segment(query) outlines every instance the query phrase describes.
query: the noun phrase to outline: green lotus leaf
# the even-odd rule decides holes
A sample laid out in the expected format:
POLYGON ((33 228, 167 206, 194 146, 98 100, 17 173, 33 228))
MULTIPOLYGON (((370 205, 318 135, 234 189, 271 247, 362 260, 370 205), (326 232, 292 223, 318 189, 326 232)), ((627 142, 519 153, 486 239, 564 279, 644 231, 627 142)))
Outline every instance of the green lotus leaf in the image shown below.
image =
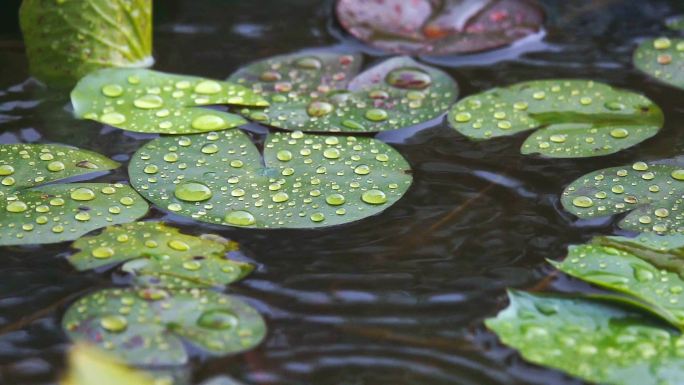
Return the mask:
POLYGON ((20 20, 30 66, 31 73, 44 82, 57 85, 73 85, 78 79, 95 70, 110 67, 145 67, 152 64, 152 0, 115 1, 105 0, 24 0, 20 9, 20 20))
POLYGON ((123 384, 138 385, 151 385, 160 384, 154 378, 146 373, 127 366, 100 350, 84 344, 73 347, 69 354, 69 370, 67 374, 60 383, 60 385, 91 385, 95 384, 104 385, 119 385, 123 384))
POLYGON ((594 218, 629 212, 619 223, 620 228, 640 232, 675 233, 684 231, 684 216, 681 209, 684 190, 684 167, 677 159, 668 161, 637 162, 629 166, 609 168, 592 172, 581 177, 568 186, 562 194, 561 201, 564 208, 580 218, 594 218))
POLYGON ((199 77, 176 75, 144 69, 105 69, 91 73, 82 79, 71 93, 71 98, 75 115, 80 118, 90 119, 125 130, 144 133, 187 134, 229 129, 243 124, 247 122, 240 116, 217 110, 196 107, 221 104, 245 106, 269 106, 266 101, 245 87, 228 82, 222 82, 199 77))
POLYGON ((146 214, 149 205, 128 185, 99 183, 46 184, 64 179, 117 168, 119 164, 93 152, 59 145, 9 144, 0 146, 0 212, 4 213, 0 218, 0 245, 53 243, 75 239, 93 230, 113 224, 129 222, 146 214))
POLYGON ((497 334, 503 343, 519 351, 524 358, 533 363, 557 369, 591 382, 609 385, 677 385, 684 376, 684 339, 680 333, 642 313, 601 301, 589 299, 542 295, 513 291, 509 293, 510 306, 493 318, 486 321, 486 326, 497 334))
POLYGON ((375 132, 398 129, 428 121, 442 115, 457 97, 458 87, 449 75, 437 69, 420 64, 408 57, 397 57, 389 59, 369 69, 355 77, 361 65, 361 56, 335 53, 311 52, 278 56, 254 63, 237 71, 228 79, 239 84, 248 86, 271 102, 271 107, 264 109, 244 109, 241 113, 253 120, 279 128, 312 132, 375 132))
MULTIPOLYGON (((676 272, 668 271, 665 266, 660 266, 648 261, 668 260, 667 254, 660 256, 660 249, 651 249, 649 244, 620 237, 613 237, 609 239, 603 238, 597 238, 590 244, 570 246, 567 258, 562 262, 549 261, 556 267, 565 273, 582 280, 609 290, 627 295, 644 304, 646 309, 668 321, 680 329, 684 329, 684 279, 676 272), (619 245, 624 241, 637 243, 643 248, 639 250, 627 245, 629 251, 622 250, 619 245)), ((674 238, 674 242, 680 244, 684 241, 684 235, 674 235, 663 238, 674 238)), ((684 259, 679 259, 680 269, 684 264, 684 259)))
POLYGON ((71 246, 80 251, 70 256, 69 261, 78 270, 83 271, 127 262, 123 267, 124 271, 131 273, 136 277, 138 285, 149 285, 178 288, 226 285, 243 277, 245 273, 251 271, 250 265, 224 258, 227 253, 238 253, 238 245, 234 242, 224 242, 183 234, 177 229, 158 222, 139 222, 116 226, 110 226, 98 235, 80 238, 71 246))
POLYGON ((68 309, 63 319, 63 326, 70 338, 104 348, 112 354, 130 364, 151 366, 180 365, 187 363, 188 355, 183 341, 210 354, 220 356, 249 350, 260 343, 266 332, 264 321, 255 309, 235 297, 202 289, 164 290, 156 288, 131 289, 106 289, 81 298, 68 309))
POLYGON ((298 131, 290 133, 272 133, 265 140, 263 157, 246 134, 239 130, 229 130, 221 132, 181 137, 165 137, 154 140, 142 147, 132 158, 129 168, 132 184, 141 194, 160 207, 197 220, 216 224, 262 228, 315 228, 349 223, 381 212, 399 200, 411 184, 410 166, 399 153, 389 146, 373 138, 308 135, 298 131))
POLYGON ((481 140, 513 135, 524 131, 535 130, 521 146, 521 154, 539 154, 556 158, 574 158, 607 155, 635 145, 655 135, 663 125, 664 119, 660 108, 644 96, 593 81, 554 79, 519 83, 503 88, 496 88, 462 99, 451 108, 448 119, 452 127, 462 134, 472 139, 481 140))
POLYGON ((674 38, 660 37, 662 38, 650 39, 645 41, 640 44, 634 53, 633 59, 635 67, 643 72, 663 82, 678 88, 684 89, 684 38, 674 38))
POLYGON ((676 273, 681 277, 684 277, 684 235, 680 234, 668 235, 660 235, 656 233, 643 233, 634 238, 622 237, 617 236, 611 237, 597 237, 597 243, 635 255, 653 265, 657 268, 676 273))

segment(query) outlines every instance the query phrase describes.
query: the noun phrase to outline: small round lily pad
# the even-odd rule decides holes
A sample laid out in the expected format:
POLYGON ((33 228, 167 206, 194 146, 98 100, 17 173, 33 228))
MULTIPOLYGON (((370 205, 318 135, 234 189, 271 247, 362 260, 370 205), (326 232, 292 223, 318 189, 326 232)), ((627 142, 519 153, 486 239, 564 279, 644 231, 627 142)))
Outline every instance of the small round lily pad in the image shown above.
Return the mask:
POLYGON ((571 183, 562 194, 561 201, 566 210, 581 218, 603 217, 628 212, 629 214, 618 223, 622 229, 640 232, 654 232, 662 234, 684 232, 684 214, 682 214, 682 205, 684 201, 684 165, 675 160, 652 162, 639 162, 623 167, 616 167, 595 171, 585 175, 571 183))
POLYGON ((468 53, 490 50, 508 45, 540 31, 544 20, 544 13, 536 2, 523 0, 503 0, 499 1, 473 0, 337 0, 336 11, 337 17, 343 28, 356 38, 376 48, 395 53, 437 55, 468 53))
POLYGON ((643 72, 661 81, 677 88, 684 89, 684 38, 675 38, 662 37, 654 39, 649 39, 641 43, 634 53, 633 60, 636 67, 643 72))
POLYGON ((226 254, 231 255, 239 253, 238 245, 234 242, 209 239, 183 234, 177 229, 158 222, 138 222, 123 225, 106 227, 103 232, 97 235, 80 238, 71 246, 79 251, 69 257, 70 263, 80 271, 125 263, 121 269, 134 275, 137 285, 151 285, 169 288, 181 288, 226 285, 243 277, 245 273, 251 271, 251 265, 226 258, 226 254))
POLYGON ((147 203, 129 186, 118 183, 113 184, 97 183, 49 184, 63 179, 116 168, 119 164, 93 152, 60 145, 0 144, 0 213, 0 245, 52 243, 75 239, 93 230, 110 225, 132 221, 146 214, 148 207, 147 203))
POLYGON ((614 88, 608 85, 588 80, 568 79, 554 79, 519 83, 503 88, 496 88, 462 99, 452 107, 448 116, 450 125, 460 133, 474 140, 483 140, 516 134, 524 131, 535 130, 521 146, 521 154, 539 154, 556 158, 571 158, 607 155, 635 145, 655 135, 663 125, 664 119, 661 109, 646 97, 629 91, 614 88))
POLYGON ((349 136, 343 137, 304 134, 300 132, 270 134, 266 139, 262 156, 247 135, 238 129, 221 132, 181 137, 164 137, 149 142, 134 155, 129 166, 132 185, 144 196, 163 209, 204 222, 233 226, 264 228, 316 228, 352 222, 380 213, 398 201, 408 189, 412 181, 409 165, 395 149, 375 139, 349 136))
POLYGON ((152 0, 142 0, 131 2, 104 0, 26 0, 21 3, 19 17, 32 75, 51 85, 70 86, 83 76, 98 69, 112 67, 149 67, 154 61, 152 57, 152 0))
POLYGON ((63 319, 63 326, 69 337, 78 342, 86 342, 104 349, 129 364, 149 366, 182 365, 188 363, 188 354, 184 342, 199 350, 218 356, 241 352, 252 348, 260 343, 266 332, 264 321, 255 309, 235 297, 201 289, 177 290, 164 290, 157 288, 132 288, 128 289, 107 289, 89 295, 80 299, 69 308, 63 319))
POLYGON ((611 385, 647 385, 678 384, 684 376, 684 340, 681 333, 663 323, 659 323, 644 313, 594 299, 534 294, 514 291, 509 293, 510 305, 495 318, 486 321, 487 327, 497 334, 503 343, 517 350, 527 361, 557 369, 590 382, 611 385))
POLYGON ((315 51, 272 57, 249 65, 239 70, 228 79, 233 82, 250 87, 256 93, 269 100, 271 106, 265 109, 242 109, 242 114, 257 122, 288 130, 299 130, 307 132, 375 132, 398 129, 429 121, 442 115, 456 99, 459 89, 449 75, 439 70, 419 63, 408 57, 391 58, 359 74, 362 57, 358 55, 315 51))
POLYGON ((105 69, 90 73, 80 81, 70 95, 76 117, 93 120, 128 131, 147 133, 176 134, 199 133, 234 128, 247 122, 240 116, 221 111, 197 107, 222 104, 242 106, 265 107, 269 103, 245 87, 236 84, 197 77, 177 75, 143 69, 105 69))

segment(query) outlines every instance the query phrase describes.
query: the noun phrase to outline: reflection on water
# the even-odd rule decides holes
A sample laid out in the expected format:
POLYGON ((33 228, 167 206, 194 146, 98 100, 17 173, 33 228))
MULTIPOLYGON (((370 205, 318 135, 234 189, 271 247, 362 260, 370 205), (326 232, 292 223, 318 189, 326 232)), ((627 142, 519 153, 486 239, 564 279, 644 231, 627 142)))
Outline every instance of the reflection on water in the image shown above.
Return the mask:
MULTIPOLYGON (((666 32, 660 21, 675 12, 676 1, 589 0, 565 2, 547 0, 550 19, 543 42, 512 56, 509 50, 473 58, 434 59, 459 81, 463 95, 520 81, 556 77, 585 77, 640 91, 663 107, 668 121, 659 135, 635 147, 601 159, 549 160, 519 155, 518 150, 526 135, 471 143, 438 120, 424 127, 380 134, 380 138, 392 143, 413 166, 415 183, 404 199, 379 216, 336 228, 313 231, 250 231, 199 224, 153 210, 148 218, 168 220, 190 233, 213 232, 240 241, 259 267, 248 279, 228 289, 252 303, 266 317, 271 332, 263 345, 250 353, 218 359, 197 357, 193 369, 196 381, 225 373, 250 384, 344 385, 421 384, 498 385, 561 385, 582 384, 558 373, 526 364, 481 327, 481 320, 501 310, 506 287, 531 288, 553 271, 545 265, 545 258, 561 258, 567 245, 617 231, 610 221, 582 222, 563 212, 557 199, 564 186, 579 176, 594 169, 678 155, 683 141, 684 109, 679 92, 659 84, 630 68, 631 50, 640 39, 666 32)), ((329 22, 330 3, 317 0, 295 0, 227 1, 168 0, 157 3, 155 46, 157 69, 224 79, 242 63, 305 48, 325 46, 360 47, 329 22)), ((0 384, 54 384, 68 343, 58 324, 67 305, 82 293, 111 284, 110 277, 91 272, 78 274, 64 260, 67 244, 2 249, 0 289, 0 384)), ((0 40, 0 142, 62 142, 98 151, 123 162, 152 136, 127 133, 70 117, 66 95, 48 91, 28 79, 18 33, 1 31, 0 40)), ((107 182, 127 179, 124 167, 100 178, 107 182)), ((571 291, 578 284, 563 277, 555 286, 571 291)))

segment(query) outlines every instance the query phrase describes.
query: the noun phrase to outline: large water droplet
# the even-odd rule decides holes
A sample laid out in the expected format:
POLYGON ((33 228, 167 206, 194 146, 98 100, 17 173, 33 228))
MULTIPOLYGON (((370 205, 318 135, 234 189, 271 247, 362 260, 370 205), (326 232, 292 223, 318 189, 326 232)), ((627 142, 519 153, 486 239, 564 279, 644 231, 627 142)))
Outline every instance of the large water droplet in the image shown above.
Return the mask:
POLYGON ((239 226, 249 226, 255 224, 255 218, 250 212, 239 210, 228 213, 225 219, 228 224, 239 226))
POLYGON ((98 259, 107 259, 113 256, 114 254, 114 250, 109 247, 103 246, 101 247, 95 248, 91 253, 93 257, 94 257, 98 259))
POLYGON ((126 117, 122 114, 117 112, 109 112, 111 113, 107 113, 100 116, 100 120, 104 123, 110 125, 116 125, 124 123, 126 121, 126 117))
POLYGON ((136 107, 143 109, 154 109, 162 107, 163 103, 163 99, 158 95, 148 94, 137 99, 133 102, 136 107))
POLYGON ((117 84, 108 84, 104 86, 103 86, 101 90, 104 95, 110 97, 117 97, 123 94, 124 88, 117 84))
POLYGON ((397 88, 408 89, 423 89, 429 87, 432 80, 429 74, 420 68, 412 67, 404 67, 395 69, 389 72, 386 77, 386 82, 392 86, 397 88))
POLYGON ((83 188, 78 188, 71 192, 70 196, 73 200, 80 201, 89 201, 94 199, 96 195, 94 191, 88 188, 87 188, 81 187, 83 188))
POLYGON ((197 84, 194 89, 196 93, 203 94, 216 94, 222 90, 222 86, 218 82, 210 80, 205 80, 197 84))
POLYGON ((366 191, 362 195, 362 200, 367 203, 375 205, 383 204, 387 202, 387 198, 385 193, 383 191, 375 189, 366 191))
POLYGON ((0 165, 0 176, 5 176, 12 175, 15 171, 14 167, 10 165, 8 165, 4 164, 6 165, 0 165))
POLYGON ((312 117, 321 117, 327 115, 333 111, 333 105, 329 103, 321 101, 314 101, 308 105, 307 110, 308 115, 312 117))
POLYGON ((196 117, 191 124, 194 129, 205 131, 210 131, 222 129, 229 127, 227 123, 222 117, 215 115, 211 114, 207 114, 196 117))
POLYGON ((579 196, 574 198, 572 202, 574 206, 582 208, 587 208, 592 207, 594 203, 593 203, 592 199, 586 196, 579 196))
POLYGON ((197 321, 198 326, 209 329, 222 330, 235 328, 239 323, 238 318, 232 313, 226 310, 217 309, 207 311, 201 314, 197 321))
POLYGON ((365 115, 366 119, 370 120, 371 121, 377 122, 386 120, 388 117, 388 112, 382 109, 373 108, 375 109, 370 109, 366 111, 365 115))
POLYGON ((317 70, 321 68, 322 64, 320 60, 314 57, 302 57, 304 58, 300 58, 295 61, 295 66, 296 66, 302 69, 313 70, 317 70))
POLYGON ((189 181, 190 182, 185 182, 175 187, 174 193, 175 197, 181 200, 189 202, 198 202, 207 200, 211 198, 213 194, 211 190, 208 186, 204 184, 199 182, 189 181))
POLYGON ((115 333, 119 333, 123 331, 127 328, 128 324, 126 318, 120 315, 109 315, 104 317, 100 321, 100 325, 107 331, 115 333))
POLYGON ((19 201, 11 201, 6 207, 7 212, 18 213, 25 212, 28 208, 28 207, 25 202, 19 201))

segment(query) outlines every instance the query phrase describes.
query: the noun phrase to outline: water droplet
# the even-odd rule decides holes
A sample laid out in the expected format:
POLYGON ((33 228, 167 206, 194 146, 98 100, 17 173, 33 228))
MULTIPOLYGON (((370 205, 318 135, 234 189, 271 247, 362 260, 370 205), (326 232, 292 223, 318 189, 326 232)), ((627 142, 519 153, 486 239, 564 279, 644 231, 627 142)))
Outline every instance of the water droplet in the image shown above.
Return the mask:
POLYGON ((326 197, 326 201, 329 205, 333 206, 337 206, 341 205, 345 203, 345 198, 343 195, 336 193, 332 193, 334 194, 331 194, 326 197))
POLYGON ((629 135, 629 131, 623 128, 617 128, 610 131, 610 135, 615 138, 620 139, 625 138, 629 135))
POLYGON ((221 117, 216 115, 210 114, 206 114, 197 117, 193 120, 191 124, 192 128, 199 130, 206 131, 210 131, 223 129, 228 127, 227 122, 221 117))
POLYGON ((201 314, 197 321, 197 325, 206 329, 223 330, 236 328, 238 326, 239 322, 238 318, 233 314, 226 310, 216 309, 207 311, 201 314))
POLYGON ((171 152, 173 153, 168 153, 164 155, 163 159, 167 162, 172 163, 177 162, 179 158, 177 153, 175 153, 171 152))
POLYGON ((354 170, 355 173, 359 175, 366 175, 370 173, 370 167, 366 165, 358 165, 354 170))
POLYGON ((653 44, 654 48, 658 50, 662 50, 667 49, 671 47, 671 40, 667 38, 663 37, 655 40, 654 40, 653 44))
POLYGON ((148 94, 139 98, 134 100, 134 104, 137 108, 146 109, 154 109, 162 107, 163 103, 163 99, 157 95, 148 94))
POLYGON ((109 112, 111 113, 107 113, 100 116, 100 120, 104 123, 112 126, 124 123, 126 121, 126 117, 122 114, 117 112, 109 112))
POLYGON ((172 240, 168 242, 168 246, 172 249, 178 251, 188 251, 191 247, 186 243, 182 241, 178 240, 172 240))
POLYGON ((91 218, 90 214, 87 212, 77 212, 79 213, 75 214, 74 218, 79 221, 86 222, 84 221, 89 221, 91 218))
POLYGON ((632 166, 633 169, 637 171, 644 171, 648 170, 648 166, 645 162, 641 162, 635 162, 632 166))
POLYGON ((228 224, 239 226, 249 226, 255 224, 256 221, 254 216, 250 213, 246 211, 239 210, 228 213, 225 219, 228 224))
POLYGON ((347 128, 354 130, 360 131, 364 131, 365 127, 361 124, 355 121, 347 119, 347 120, 342 121, 342 125, 347 128))
POLYGON ((92 256, 98 259, 106 259, 110 258, 114 255, 114 251, 112 248, 108 247, 99 247, 97 248, 96 248, 91 252, 92 256))
POLYGON ((155 165, 148 165, 142 170, 147 174, 154 174, 158 172, 158 167, 155 165))
POLYGON ((126 318, 120 315, 109 315, 104 317, 100 320, 100 324, 102 328, 110 332, 119 333, 123 331, 127 328, 128 324, 126 318))
POLYGON ((117 97, 122 95, 124 90, 120 85, 116 84, 110 84, 103 86, 101 90, 104 95, 108 97, 117 97))
POLYGON ((460 112, 455 116, 455 120, 458 122, 464 123, 470 121, 472 117, 472 115, 468 112, 460 112))
POLYGON ((375 189, 371 189, 363 193, 361 198, 364 202, 375 205, 383 204, 387 202, 387 198, 385 193, 383 191, 375 189))
POLYGON ((270 70, 268 70, 263 72, 260 76, 260 80, 266 82, 273 82, 277 81, 281 79, 281 77, 280 73, 270 70))
POLYGON ((665 218, 669 216, 669 212, 667 209, 663 208, 659 208, 654 211, 654 213, 657 217, 661 218, 665 218))
POLYGON ((59 161, 53 161, 47 165, 47 169, 52 172, 56 172, 63 171, 65 168, 65 166, 63 162, 59 161))
POLYGON ((195 86, 194 91, 200 94, 216 94, 222 90, 222 86, 218 82, 210 80, 204 80, 199 83, 195 86))
POLYGON ((593 203, 592 199, 586 196, 579 196, 575 198, 574 198, 572 202, 574 206, 582 208, 587 208, 592 207, 594 203, 593 203))
POLYGON ((189 181, 190 182, 185 182, 176 186, 174 193, 175 197, 181 200, 189 202, 198 202, 207 200, 211 198, 213 194, 211 190, 208 186, 204 184, 199 182, 189 181))
POLYGON ((314 213, 310 216, 310 220, 314 222, 323 222, 321 221, 325 220, 325 216, 323 213, 317 212, 318 213, 314 213))
POLYGON ((155 288, 147 288, 141 290, 137 293, 139 297, 148 300, 157 301, 169 297, 169 293, 164 290, 155 288))
POLYGON ((338 149, 334 148, 329 148, 325 150, 324 150, 323 154, 325 158, 330 159, 336 159, 340 157, 340 152, 338 149))
POLYGON ((5 176, 12 175, 15 171, 14 167, 10 165, 8 165, 4 164, 6 165, 0 165, 0 176, 5 176))
POLYGON ((555 135, 551 135, 549 139, 551 142, 558 143, 563 143, 566 141, 567 135, 561 134, 553 134, 555 135))
POLYGON ((194 271, 199 270, 201 267, 201 263, 198 261, 190 260, 192 261, 187 261, 182 264, 182 267, 187 270, 194 271))
POLYGON ((676 180, 680 181, 684 181, 684 169, 677 169, 671 172, 671 177, 676 180))
POLYGON ((431 85, 432 80, 429 74, 420 68, 412 67, 403 67, 392 70, 388 73, 385 79, 386 82, 393 87, 405 89, 425 89, 431 85))
POLYGON ((19 201, 13 201, 8 204, 7 203, 6 209, 8 212, 17 213, 25 212, 28 208, 28 207, 25 202, 19 201))
POLYGON ((284 192, 279 192, 272 196, 272 201, 276 203, 281 203, 287 201, 289 198, 288 194, 284 192))
POLYGON ((277 159, 281 161, 286 162, 291 160, 293 156, 291 152, 287 150, 279 150, 276 155, 277 159))
POLYGON ((333 105, 329 103, 321 101, 314 101, 308 105, 307 110, 308 115, 312 117, 321 117, 327 115, 333 111, 333 105))
POLYGON ((604 105, 608 110, 615 111, 623 110, 625 107, 625 105, 619 102, 618 102, 612 101, 614 102, 606 102, 604 105))
POLYGON ((370 110, 366 111, 365 116, 368 120, 376 122, 383 121, 387 119, 388 117, 388 112, 382 109, 368 109, 370 110))
POLYGON ((632 266, 635 279, 640 282, 645 282, 650 281, 655 277, 654 273, 647 269, 641 266, 637 265, 632 266))
POLYGON ((95 192, 92 190, 88 188, 81 187, 76 189, 71 192, 70 196, 73 200, 80 201, 88 201, 93 200, 96 196, 95 192))
POLYGON ((202 147, 201 152, 205 154, 213 154, 218 152, 219 151, 219 147, 215 144, 213 142, 202 147))
POLYGON ((129 197, 123 197, 119 200, 120 202, 120 203, 126 206, 130 206, 134 204, 135 202, 133 198, 129 197))

